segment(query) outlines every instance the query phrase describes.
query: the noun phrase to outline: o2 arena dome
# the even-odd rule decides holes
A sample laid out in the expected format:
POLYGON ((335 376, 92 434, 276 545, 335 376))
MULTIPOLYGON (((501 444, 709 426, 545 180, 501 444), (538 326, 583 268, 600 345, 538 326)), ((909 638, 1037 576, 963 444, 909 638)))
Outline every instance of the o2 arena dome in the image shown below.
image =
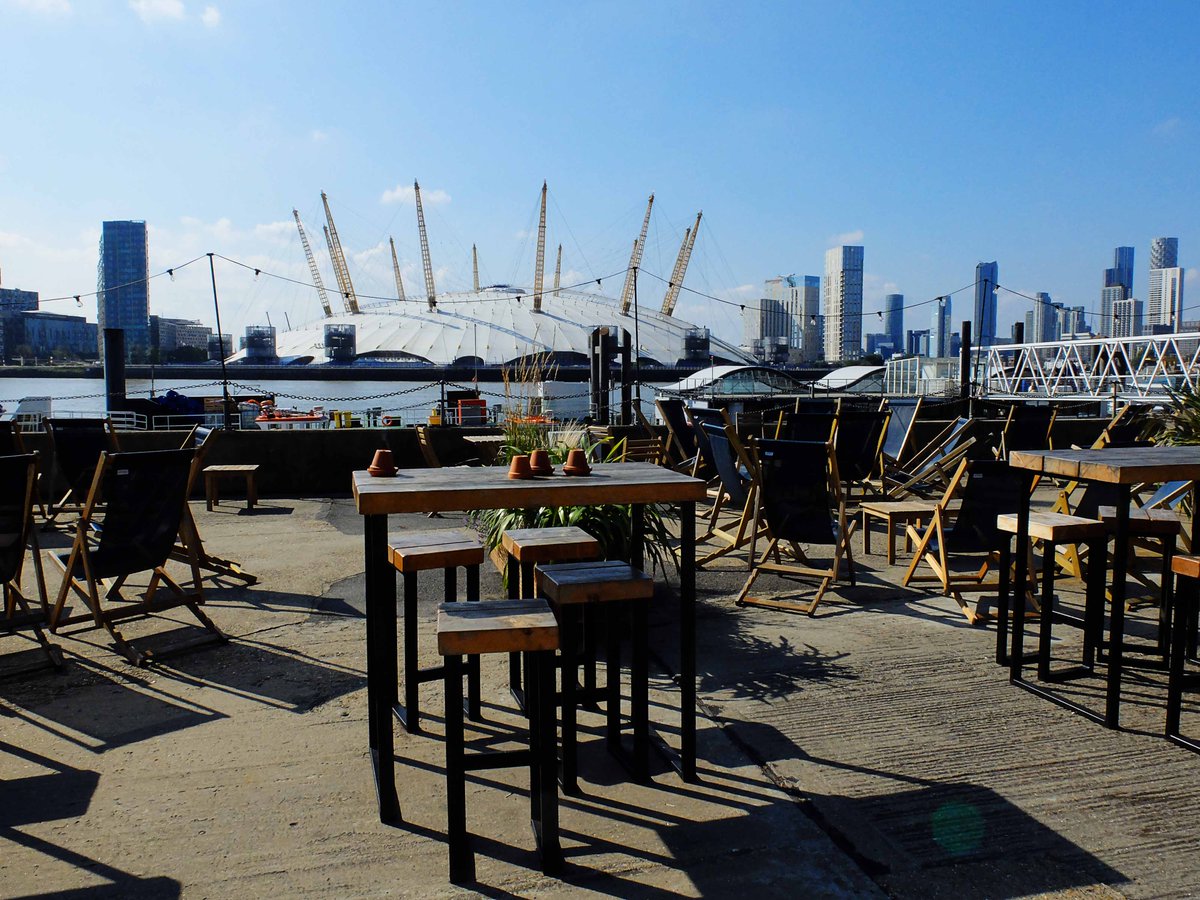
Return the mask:
MULTIPOLYGON (((271 329, 247 328, 247 345, 230 360, 251 363, 274 356, 283 365, 361 364, 504 365, 535 355, 560 366, 587 366, 590 333, 598 326, 620 327, 635 334, 634 316, 621 314, 618 302, 604 295, 564 289, 544 296, 538 312, 531 291, 499 284, 473 292, 438 294, 436 307, 430 308, 425 300, 388 303, 366 307, 356 314, 337 314, 288 331, 270 334, 271 329)), ((707 334, 707 330, 659 312, 639 310, 636 330, 642 364, 668 367, 690 362, 748 363, 753 361, 735 347, 707 334)))
POLYGON ((325 193, 321 194, 327 221, 325 235, 345 311, 334 313, 298 211, 292 210, 313 279, 326 314, 323 319, 276 334, 274 327, 248 326, 243 349, 230 358, 232 363, 306 366, 349 365, 505 366, 532 357, 557 366, 587 366, 591 333, 599 326, 626 330, 636 342, 639 361, 648 366, 672 367, 683 364, 750 363, 754 361, 736 347, 709 335, 708 330, 672 317, 702 216, 686 232, 661 310, 638 309, 636 321, 629 301, 633 295, 632 273, 639 267, 654 199, 651 194, 639 238, 635 241, 620 302, 598 293, 559 287, 560 247, 553 288, 545 287, 546 184, 542 185, 534 285, 532 289, 507 285, 479 286, 478 264, 473 247, 474 291, 441 294, 436 292, 419 186, 413 185, 426 292, 420 300, 406 299, 393 242, 391 246, 398 299, 360 307, 325 193))

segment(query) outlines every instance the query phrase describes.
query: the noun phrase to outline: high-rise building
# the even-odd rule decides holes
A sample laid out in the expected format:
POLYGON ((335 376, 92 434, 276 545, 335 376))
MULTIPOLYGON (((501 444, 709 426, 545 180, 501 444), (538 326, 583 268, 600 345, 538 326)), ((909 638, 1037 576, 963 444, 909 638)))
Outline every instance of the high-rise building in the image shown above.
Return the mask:
POLYGON ((1117 247, 1114 251, 1114 266, 1105 270, 1101 298, 1099 330, 1101 335, 1112 335, 1113 315, 1116 303, 1133 296, 1133 273, 1135 252, 1133 247, 1117 247))
POLYGON ((745 344, 752 348, 755 341, 773 341, 785 337, 788 348, 797 351, 804 362, 820 360, 820 276, 806 276, 788 275, 769 279, 764 282, 764 297, 747 305, 744 316, 745 344))
POLYGON ((931 341, 931 355, 940 358, 950 356, 952 352, 951 350, 953 330, 952 319, 952 299, 949 295, 937 298, 933 313, 931 341))
POLYGON ((991 346, 996 342, 997 326, 997 303, 998 263, 993 261, 978 263, 976 271, 975 298, 973 326, 979 332, 973 337, 977 347, 984 348, 991 346))
POLYGON ((761 344, 765 341, 773 344, 779 337, 790 341, 791 325, 783 303, 780 300, 767 296, 747 301, 743 312, 744 324, 744 344, 751 348, 761 344))
POLYGON ((149 284, 147 231, 145 221, 105 221, 102 226, 97 288, 98 316, 98 330, 101 355, 103 351, 103 333, 105 328, 120 328, 124 330, 127 355, 147 353, 150 349, 149 332, 149 284))
POLYGON ((900 294, 887 294, 884 299, 883 319, 884 323, 884 331, 888 336, 894 347, 899 348, 903 346, 904 333, 903 328, 903 318, 904 296, 900 294))
POLYGON ((1027 315, 1026 341, 1031 343, 1052 342, 1059 339, 1057 328, 1059 320, 1059 311, 1063 308, 1062 304, 1055 304, 1049 294, 1044 292, 1039 292, 1036 296, 1036 300, 1032 309, 1027 315))
POLYGON ((0 311, 9 312, 36 311, 39 305, 39 297, 38 292, 9 288, 0 288, 0 311))
POLYGON ((1141 300, 1130 298, 1118 302, 1114 308, 1113 337, 1121 338, 1141 336, 1143 329, 1143 304, 1141 300))
POLYGON ((1056 328, 1059 340, 1064 340, 1074 335, 1090 333, 1090 329, 1086 320, 1086 311, 1083 306, 1067 307, 1062 304, 1056 304, 1057 315, 1058 319, 1056 328))
POLYGON ((839 246, 828 250, 826 254, 823 305, 825 332, 825 359, 834 361, 859 359, 862 354, 862 317, 864 248, 860 246, 839 246))
POLYGON ((1145 325, 1149 333, 1156 333, 1178 331, 1183 320, 1184 274, 1183 267, 1154 268, 1150 269, 1145 314, 1145 325))
POLYGON ((1159 269, 1174 268, 1178 266, 1178 238, 1170 237, 1157 237, 1152 240, 1150 252, 1150 269, 1159 269))
POLYGON ((797 323, 799 334, 794 336, 793 346, 800 351, 800 357, 802 362, 814 362, 823 359, 823 318, 821 312, 821 280, 819 276, 807 275, 799 279, 794 289, 799 295, 797 307, 797 323))

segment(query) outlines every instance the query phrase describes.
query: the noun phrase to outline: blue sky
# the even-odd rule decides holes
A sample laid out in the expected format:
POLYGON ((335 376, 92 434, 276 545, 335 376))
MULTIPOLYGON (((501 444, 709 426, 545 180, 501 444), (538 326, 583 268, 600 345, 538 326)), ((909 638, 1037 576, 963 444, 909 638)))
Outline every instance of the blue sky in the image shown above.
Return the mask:
MULTIPOLYGON (((543 178, 550 182, 548 267, 561 241, 566 283, 623 271, 651 190, 657 198, 644 268, 668 276, 685 226, 705 212, 686 286, 733 301, 759 294, 764 279, 780 273, 821 274, 825 249, 841 241, 865 245, 867 311, 893 290, 916 303, 971 283, 976 261, 998 259, 1001 285, 1093 309, 1115 245, 1137 248, 1135 294, 1144 297, 1150 238, 1176 235, 1194 319, 1200 319, 1200 82, 1194 57, 1200 14, 1195 3, 876 4, 580 3, 576 4, 328 3, 258 0, 0 0, 5 75, 0 81, 0 268, 5 286, 33 288, 48 297, 94 290, 99 224, 106 218, 143 218, 151 226, 151 266, 156 272, 211 250, 300 280, 309 277, 290 213, 297 206, 320 250, 320 190, 328 192, 359 293, 393 295, 387 236, 394 235, 410 296, 422 293, 414 208, 404 188, 421 180, 439 290, 468 287, 471 243, 478 243, 484 281, 531 283, 538 194, 543 178)), ((314 291, 217 263, 225 330, 263 322, 296 324, 320 314, 314 291)), ((152 311, 212 321, 207 267, 197 264, 152 286, 152 311)), ((739 309, 684 293, 676 314, 738 339, 739 309)), ((1007 294, 1000 309, 1002 330, 1030 303, 1007 294)), ((657 306, 665 286, 642 279, 642 301, 657 306)), ((926 305, 908 314, 906 327, 929 327, 926 305)), ((969 316, 968 293, 956 295, 955 320, 969 316)), ((71 299, 46 308, 78 312, 71 299)), ((619 295, 618 278, 602 289, 619 295)))

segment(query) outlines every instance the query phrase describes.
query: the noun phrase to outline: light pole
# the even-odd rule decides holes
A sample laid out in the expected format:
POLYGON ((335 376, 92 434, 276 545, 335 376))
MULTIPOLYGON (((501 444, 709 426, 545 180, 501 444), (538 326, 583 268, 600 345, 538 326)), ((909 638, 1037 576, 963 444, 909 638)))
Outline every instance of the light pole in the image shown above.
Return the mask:
POLYGON ((228 383, 222 329, 219 314, 219 307, 216 283, 215 281, 214 254, 209 252, 210 272, 216 317, 218 344, 222 375, 223 395, 223 421, 225 430, 231 430, 232 424, 228 383))

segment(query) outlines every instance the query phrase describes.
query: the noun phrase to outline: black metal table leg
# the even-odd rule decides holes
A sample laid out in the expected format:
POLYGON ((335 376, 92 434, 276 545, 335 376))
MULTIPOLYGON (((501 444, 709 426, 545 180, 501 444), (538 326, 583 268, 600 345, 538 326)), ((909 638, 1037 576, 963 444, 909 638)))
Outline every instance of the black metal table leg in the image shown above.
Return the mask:
POLYGON ((452 883, 460 883, 475 880, 474 858, 466 823, 465 781, 466 774, 462 698, 462 683, 463 665, 461 656, 445 656, 443 663, 446 771, 447 832, 449 859, 449 876, 452 883))
MULTIPOLYGON (((560 650, 562 668, 561 689, 562 752, 561 781, 564 793, 575 794, 579 792, 577 780, 577 701, 576 692, 578 659, 577 652, 577 622, 581 610, 568 606, 559 608, 560 650)), ((527 690, 532 675, 527 672, 527 690)))
POLYGON ((696 505, 694 501, 680 503, 681 558, 680 563, 680 734, 681 741, 680 773, 685 781, 693 782, 697 780, 696 766, 696 639, 695 528, 696 505))
POLYGON ((1110 728, 1119 728, 1121 689, 1121 681, 1123 670, 1125 602, 1126 594, 1126 575, 1129 547, 1129 507, 1131 500, 1131 490, 1128 484, 1119 484, 1117 496, 1111 598, 1110 628, 1107 663, 1108 667, 1105 715, 1105 725, 1110 728))
POLYGON ((1038 679, 1045 681, 1050 679, 1051 646, 1054 611, 1054 566, 1055 546, 1053 542, 1045 540, 1043 550, 1043 564, 1038 659, 1038 679))
POLYGON ((1192 751, 1200 752, 1200 743, 1184 737, 1180 734, 1183 687, 1185 678, 1184 667, 1192 615, 1198 606, 1198 583, 1196 579, 1179 577, 1176 584, 1174 617, 1172 624, 1165 734, 1169 740, 1192 751))
MULTIPOLYGON (((520 710, 525 710, 525 697, 521 677, 521 653, 509 653, 509 689, 520 710)), ((521 573, 520 566, 514 556, 510 555, 507 561, 506 574, 508 599, 517 599, 521 597, 521 573)))
POLYGON ((394 781, 394 748, 391 713, 396 681, 396 585, 395 570, 387 561, 387 515, 369 515, 364 517, 365 604, 367 623, 368 661, 367 666, 369 739, 376 787, 380 821, 393 824, 402 818, 394 781))
POLYGON ((648 601, 636 600, 631 602, 632 609, 631 690, 631 715, 633 735, 633 769, 635 778, 642 782, 649 781, 649 720, 648 697, 648 639, 649 617, 648 601))
MULTIPOLYGON (((1004 666, 1008 664, 1007 644, 1009 621, 1011 577, 1011 538, 1006 533, 1002 537, 1003 542, 1000 549, 999 565, 1000 571, 997 604, 997 627, 995 649, 995 660, 997 665, 1004 666)), ((1012 608, 1020 608, 1023 604, 1014 603, 1012 608)))
POLYGON ((1106 600, 1107 574, 1107 535, 1090 542, 1088 548, 1088 567, 1086 575, 1083 665, 1092 670, 1095 664, 1097 649, 1103 641, 1104 607, 1106 600))
POLYGON ((393 710, 397 718, 409 734, 420 733, 419 689, 420 685, 418 651, 418 581, 416 572, 404 572, 403 576, 404 592, 403 604, 404 608, 403 670, 404 674, 404 705, 395 704, 393 710))
MULTIPOLYGON (((465 709, 469 718, 475 721, 481 720, 481 697, 480 658, 477 654, 467 658, 467 700, 465 709)), ((479 566, 472 565, 465 567, 465 579, 466 601, 471 602, 478 602, 480 598, 480 573, 479 566)))
POLYGON ((1028 531, 1031 496, 1032 473, 1022 470, 1020 497, 1017 513, 1017 531, 1015 539, 1014 560, 1014 591, 1018 598, 1014 602, 1015 613, 1012 623, 1012 634, 1009 660, 1010 682, 1023 683, 1022 667, 1024 662, 1023 640, 1024 634, 1024 591, 1028 581, 1028 531))
POLYGON ((563 867, 563 857, 560 843, 556 767, 557 763, 554 695, 555 664, 552 650, 528 654, 528 668, 532 669, 531 679, 537 683, 536 717, 531 719, 530 736, 532 746, 531 779, 531 803, 537 803, 535 834, 544 874, 559 875, 563 867), (538 772, 536 789, 534 789, 534 770, 538 772))

